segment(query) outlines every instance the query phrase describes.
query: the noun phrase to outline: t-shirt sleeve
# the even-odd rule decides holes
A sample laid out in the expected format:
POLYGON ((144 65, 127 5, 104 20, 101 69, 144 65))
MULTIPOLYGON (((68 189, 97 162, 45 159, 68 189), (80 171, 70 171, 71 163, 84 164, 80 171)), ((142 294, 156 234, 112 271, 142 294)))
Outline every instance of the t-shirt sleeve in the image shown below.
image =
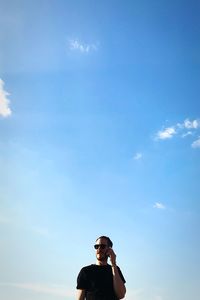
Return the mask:
POLYGON ((126 281, 119 267, 117 266, 119 274, 123 282, 126 283, 126 281))
POLYGON ((82 268, 78 275, 77 280, 77 284, 76 288, 79 289, 87 289, 88 283, 87 279, 87 275, 84 268, 82 268))

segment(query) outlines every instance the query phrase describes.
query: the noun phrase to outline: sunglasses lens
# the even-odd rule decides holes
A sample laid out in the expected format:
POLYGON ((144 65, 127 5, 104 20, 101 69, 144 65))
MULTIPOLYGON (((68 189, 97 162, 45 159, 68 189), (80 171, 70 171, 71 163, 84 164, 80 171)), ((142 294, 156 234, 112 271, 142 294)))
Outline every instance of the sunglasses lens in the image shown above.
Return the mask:
POLYGON ((105 249, 106 247, 106 245, 104 244, 95 244, 94 247, 96 250, 100 248, 101 249, 105 249))

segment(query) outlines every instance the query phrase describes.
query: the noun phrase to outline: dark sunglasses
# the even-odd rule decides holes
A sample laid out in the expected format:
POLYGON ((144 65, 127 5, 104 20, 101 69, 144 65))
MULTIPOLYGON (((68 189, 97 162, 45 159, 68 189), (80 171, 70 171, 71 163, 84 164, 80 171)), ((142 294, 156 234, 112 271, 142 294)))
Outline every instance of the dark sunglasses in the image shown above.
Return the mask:
POLYGON ((94 247, 96 250, 100 248, 100 249, 104 249, 108 246, 104 244, 95 244, 94 247))

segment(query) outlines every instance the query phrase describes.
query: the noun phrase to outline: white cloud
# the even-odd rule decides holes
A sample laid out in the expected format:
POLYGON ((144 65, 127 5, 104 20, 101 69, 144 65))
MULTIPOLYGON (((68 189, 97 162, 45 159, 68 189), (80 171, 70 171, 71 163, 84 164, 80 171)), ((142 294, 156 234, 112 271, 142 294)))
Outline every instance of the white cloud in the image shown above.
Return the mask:
POLYGON ((4 83, 2 79, 0 79, 0 116, 7 117, 10 115, 11 115, 11 110, 9 106, 10 102, 8 98, 6 97, 9 95, 4 89, 4 83))
MULTIPOLYGON (((169 139, 173 137, 176 135, 179 137, 184 138, 188 136, 194 136, 198 134, 199 133, 200 125, 200 119, 195 119, 191 120, 188 118, 181 123, 178 123, 170 127, 167 127, 163 130, 158 131, 156 135, 155 136, 155 140, 160 140, 169 139)), ((198 139, 191 144, 192 148, 200 148, 200 136, 199 139, 198 139)))
POLYGON ((82 53, 88 53, 92 51, 96 51, 97 49, 97 45, 93 44, 88 44, 79 42, 77 39, 71 39, 73 40, 69 40, 69 46, 70 50, 74 51, 78 51, 82 53))
POLYGON ((134 160, 138 160, 142 158, 142 153, 136 153, 133 158, 134 160))
POLYGON ((187 132, 183 134, 182 135, 183 139, 184 138, 188 136, 194 134, 190 131, 187 132))
POLYGON ((176 131, 174 127, 168 127, 161 131, 158 131, 157 135, 156 133, 156 139, 168 139, 174 137, 172 136, 176 134, 176 131))
POLYGON ((191 148, 200 148, 200 136, 198 139, 193 142, 191 146, 193 147, 191 148))
POLYGON ((188 129, 198 129, 196 128, 200 127, 200 121, 199 120, 195 120, 191 121, 188 119, 187 118, 184 122, 184 127, 188 129))
POLYGON ((11 287, 28 290, 38 293, 54 295, 58 297, 62 297, 67 298, 75 297, 75 293, 74 289, 65 287, 67 286, 62 285, 52 284, 50 285, 30 283, 0 283, 0 286, 11 287))
POLYGON ((152 207, 159 209, 166 209, 166 206, 163 204, 159 202, 155 202, 154 206, 152 207))

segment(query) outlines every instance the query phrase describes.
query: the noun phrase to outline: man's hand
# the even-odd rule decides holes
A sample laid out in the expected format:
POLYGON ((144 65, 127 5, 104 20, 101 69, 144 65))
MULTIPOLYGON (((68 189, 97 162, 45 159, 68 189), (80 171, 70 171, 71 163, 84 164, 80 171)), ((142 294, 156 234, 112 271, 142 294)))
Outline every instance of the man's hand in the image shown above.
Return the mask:
POLYGON ((107 250, 107 255, 108 255, 110 259, 111 265, 116 265, 116 255, 112 248, 108 247, 110 248, 107 250))

